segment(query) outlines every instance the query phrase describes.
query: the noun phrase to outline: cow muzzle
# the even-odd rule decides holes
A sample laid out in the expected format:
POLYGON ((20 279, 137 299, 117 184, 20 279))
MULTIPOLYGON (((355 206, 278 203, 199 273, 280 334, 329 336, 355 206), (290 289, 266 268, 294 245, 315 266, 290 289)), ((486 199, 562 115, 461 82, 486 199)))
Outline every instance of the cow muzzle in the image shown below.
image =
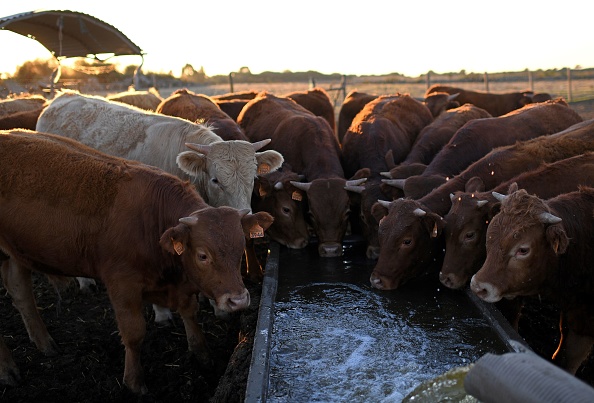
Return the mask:
POLYGON ((321 243, 318 247, 318 252, 320 257, 337 257, 342 256, 343 252, 342 245, 341 243, 333 242, 327 242, 325 243, 321 243))
POLYGON ((233 294, 227 293, 220 296, 216 298, 216 310, 229 313, 245 309, 249 307, 250 303, 250 295, 248 290, 244 288, 243 292, 237 294, 233 294))

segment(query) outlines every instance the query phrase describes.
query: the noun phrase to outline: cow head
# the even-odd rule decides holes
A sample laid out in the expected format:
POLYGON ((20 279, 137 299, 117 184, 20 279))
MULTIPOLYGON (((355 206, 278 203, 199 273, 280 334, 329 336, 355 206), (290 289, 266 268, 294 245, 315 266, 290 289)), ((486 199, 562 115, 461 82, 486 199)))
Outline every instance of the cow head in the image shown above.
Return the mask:
POLYGON ((456 101, 459 93, 451 94, 444 92, 434 92, 427 95, 423 102, 427 107, 430 111, 433 117, 435 118, 437 117, 447 110, 459 107, 460 103, 456 101))
POLYGON ((196 178, 197 188, 204 200, 211 206, 229 206, 241 209, 251 209, 251 196, 254 185, 254 179, 257 174, 273 171, 279 168, 283 161, 282 155, 276 151, 270 150, 262 152, 256 152, 270 142, 270 140, 264 140, 253 144, 242 140, 232 140, 230 141, 219 141, 204 145, 185 143, 192 151, 181 152, 177 157, 177 165, 186 173, 196 178))
POLYGON ((281 170, 261 175, 256 178, 252 200, 252 207, 254 211, 266 211, 274 217, 274 222, 267 231, 270 238, 289 248, 298 249, 304 248, 308 244, 309 234, 307 223, 304 217, 305 192, 295 187, 290 181, 300 181, 299 175, 284 168, 281 170))
POLYGON ((485 243, 488 223, 499 210, 499 202, 490 192, 486 193, 481 192, 485 188, 478 176, 467 182, 465 192, 457 192, 450 195, 452 203, 450 210, 444 218, 445 224, 444 229, 446 248, 443 265, 439 277, 441 283, 450 288, 455 289, 461 288, 467 284, 473 274, 478 271, 485 259, 486 253, 485 243), (474 180, 480 182, 480 186, 471 186, 474 180))
POLYGON ((379 235, 380 253, 379 258, 370 278, 371 285, 376 288, 386 290, 396 289, 407 281, 423 273, 433 262, 437 252, 438 240, 443 228, 443 219, 438 215, 427 210, 415 200, 407 199, 399 199, 391 202, 379 201, 373 206, 372 212, 379 222, 379 235))
POLYGON ((545 202, 522 189, 502 198, 500 213, 496 215, 489 224, 487 231, 485 262, 478 272, 472 277, 470 285, 472 291, 482 299, 488 302, 496 302, 503 298, 512 298, 522 295, 533 295, 538 293, 544 284, 556 271, 558 263, 558 255, 564 253, 569 242, 560 218, 552 214, 545 202))
POLYGON ((225 313, 247 308, 250 302, 250 296, 242 281, 241 272, 242 257, 245 246, 246 233, 266 230, 272 222, 272 217, 267 213, 248 214, 249 210, 238 210, 228 207, 207 207, 180 219, 177 225, 166 230, 160 238, 160 244, 164 250, 180 259, 184 274, 191 286, 191 293, 200 293, 212 300, 216 301, 216 308, 225 313))
POLYGON ((309 215, 313 227, 318 239, 318 252, 321 257, 334 257, 341 256, 343 252, 342 247, 342 242, 349 222, 350 206, 350 199, 346 189, 351 186, 359 185, 366 180, 365 178, 353 181, 348 181, 343 178, 330 178, 328 179, 316 179, 311 182, 305 183, 291 181, 292 185, 306 192, 309 209, 309 215))

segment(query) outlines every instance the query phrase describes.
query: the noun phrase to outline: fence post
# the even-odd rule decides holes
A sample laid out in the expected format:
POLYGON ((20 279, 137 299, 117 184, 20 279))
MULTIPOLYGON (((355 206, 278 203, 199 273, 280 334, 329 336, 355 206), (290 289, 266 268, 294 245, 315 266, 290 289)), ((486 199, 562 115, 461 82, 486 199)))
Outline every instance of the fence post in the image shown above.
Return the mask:
POLYGON ((431 81, 430 72, 431 71, 427 72, 426 77, 426 88, 429 89, 431 85, 431 81))
POLYGON ((315 77, 314 79, 314 77, 310 77, 309 84, 309 89, 312 89, 316 87, 315 77))
POLYGON ((234 91, 233 75, 232 71, 230 74, 229 72, 229 79, 230 89, 230 93, 233 93, 234 91))
POLYGON ((343 95, 343 101, 346 97, 347 93, 346 94, 347 76, 345 75, 343 75, 341 84, 341 88, 343 95))
POLYGON ((484 77, 485 91, 488 92, 489 92, 489 84, 488 73, 486 72, 484 73, 484 77))
POLYGON ((572 86, 571 73, 571 69, 569 68, 567 68, 567 92, 568 94, 567 101, 570 102, 572 101, 572 86))
POLYGON ((532 73, 529 69, 528 72, 528 82, 530 91, 534 92, 533 79, 532 73))

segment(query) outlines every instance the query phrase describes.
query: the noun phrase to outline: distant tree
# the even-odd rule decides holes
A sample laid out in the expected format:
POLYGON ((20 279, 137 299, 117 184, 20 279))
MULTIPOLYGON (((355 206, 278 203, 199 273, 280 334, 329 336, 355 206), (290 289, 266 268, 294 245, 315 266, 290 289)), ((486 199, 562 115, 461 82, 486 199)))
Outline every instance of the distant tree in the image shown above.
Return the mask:
POLYGON ((32 61, 27 61, 22 65, 18 67, 15 73, 14 79, 21 84, 26 84, 41 80, 48 80, 54 70, 57 66, 57 62, 52 59, 36 59, 32 61))
POLYGON ((196 71, 190 64, 186 64, 182 69, 181 79, 188 82, 195 83, 201 83, 205 82, 206 76, 203 66, 201 66, 200 70, 196 71))
POLYGON ((251 72, 249 68, 245 66, 244 66, 240 68, 238 72, 241 74, 251 74, 251 72))

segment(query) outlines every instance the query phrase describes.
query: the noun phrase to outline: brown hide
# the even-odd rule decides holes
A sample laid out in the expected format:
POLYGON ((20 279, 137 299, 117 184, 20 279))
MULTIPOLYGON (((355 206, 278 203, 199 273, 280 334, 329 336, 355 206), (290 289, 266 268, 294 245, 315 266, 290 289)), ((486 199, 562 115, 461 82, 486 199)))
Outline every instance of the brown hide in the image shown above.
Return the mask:
POLYGON ((581 117, 561 99, 528 105, 503 116, 471 120, 461 127, 438 153, 420 176, 407 178, 404 185, 404 193, 407 197, 420 198, 451 177, 458 174, 471 164, 479 159, 495 148, 513 144, 518 141, 524 141, 538 137, 557 133, 573 125, 582 121, 581 117), (427 180, 435 177, 435 181, 427 180))
POLYGON ((283 169, 258 176, 255 181, 252 203, 252 211, 266 211, 274 217, 274 221, 267 231, 268 236, 279 243, 293 249, 301 249, 308 245, 309 237, 308 227, 304 217, 304 212, 306 201, 306 193, 292 185, 290 181, 300 181, 299 175, 284 166, 283 169))
POLYGON ((444 232, 446 243, 446 250, 443 264, 440 274, 440 281, 450 288, 460 288, 466 285, 472 276, 483 264, 486 254, 485 246, 487 225, 493 216, 498 210, 499 202, 491 192, 506 194, 510 184, 515 183, 519 187, 541 198, 546 199, 565 193, 577 190, 579 185, 594 186, 594 153, 589 152, 552 163, 543 165, 533 170, 522 173, 502 183, 488 191, 481 191, 484 186, 473 189, 466 188, 464 192, 453 192, 453 200, 451 208, 444 218, 445 224, 444 232))
POLYGON ((235 121, 236 121, 243 108, 249 100, 238 99, 226 100, 222 100, 212 99, 219 107, 219 108, 235 121))
POLYGON ((503 298, 543 295, 557 301, 570 334, 585 337, 589 342, 581 356, 576 352, 582 347, 572 344, 572 338, 560 345, 562 352, 556 357, 569 372, 574 373, 590 351, 594 340, 594 273, 591 263, 594 259, 594 250, 591 246, 594 241, 594 188, 587 187, 546 200, 528 194, 523 188, 514 192, 501 202, 501 210, 488 225, 486 246, 487 252, 484 264, 472 278, 470 285, 472 291, 486 302, 495 302, 503 298))
POLYGON ((238 99, 249 100, 254 99, 258 94, 258 92, 253 90, 247 90, 249 91, 244 91, 227 93, 218 95, 213 95, 211 98, 215 100, 234 100, 238 99))
POLYGON ((38 118, 44 107, 41 108, 15 112, 4 116, 0 118, 0 130, 6 130, 20 128, 22 129, 35 130, 38 118))
POLYGON ((147 91, 129 91, 106 96, 107 100, 122 102, 139 108, 144 110, 155 111, 157 107, 163 99, 156 89, 152 88, 147 91))
POLYGON ((345 188, 347 184, 341 164, 340 147, 335 135, 326 120, 317 116, 290 99, 266 93, 262 93, 246 105, 237 121, 251 141, 270 137, 271 141, 267 147, 281 153, 286 161, 296 173, 304 175, 307 183, 292 182, 297 187, 306 192, 311 220, 319 240, 319 251, 322 256, 337 256, 343 253, 341 243, 345 233, 349 211, 349 197, 345 188))
POLYGON ((345 98, 340 109, 338 119, 338 126, 337 135, 341 145, 344 135, 349 128, 354 118, 364 107, 367 103, 377 98, 377 95, 369 94, 356 91, 350 91, 345 98))
POLYGON ((194 93, 186 89, 181 89, 175 91, 167 98, 162 101, 156 108, 156 112, 171 116, 176 116, 197 123, 203 123, 209 125, 213 131, 224 140, 242 140, 247 141, 247 138, 237 123, 227 114, 208 96, 194 93))
POLYGON ((461 105, 466 103, 470 103, 489 112, 493 117, 501 116, 515 110, 523 107, 528 104, 532 103, 531 92, 512 92, 499 94, 468 90, 444 85, 437 84, 432 86, 426 91, 425 96, 426 97, 435 92, 445 92, 451 94, 458 94, 456 100, 461 105))
POLYGON ((425 105, 406 94, 391 95, 381 96, 368 103, 354 118, 342 141, 343 166, 347 177, 351 177, 358 170, 362 168, 369 168, 374 175, 389 170, 386 161, 386 153, 391 150, 393 162, 397 164, 405 159, 421 130, 433 121, 433 117, 425 105))
POLYGON ((336 125, 334 107, 327 93, 324 89, 317 87, 306 91, 298 91, 285 94, 284 96, 293 100, 317 116, 324 118, 329 124, 334 132, 336 129, 336 125))
POLYGON ((199 292, 216 301, 218 309, 229 311, 246 308, 249 303, 249 295, 241 280, 240 269, 245 240, 244 233, 256 218, 263 229, 268 227, 272 218, 267 214, 252 215, 227 207, 208 207, 191 184, 156 168, 106 155, 67 138, 34 132, 13 130, 0 132, 0 193, 2 197, 0 209, 0 248, 11 258, 2 268, 3 279, 28 328, 35 334, 37 330, 51 340, 40 318, 25 314, 34 308, 31 290, 26 289, 27 282, 18 283, 19 274, 31 269, 50 274, 96 278, 104 282, 111 299, 123 344, 126 348, 124 382, 135 393, 146 393, 140 362, 140 346, 145 330, 143 300, 178 310, 184 320, 190 349, 204 358, 208 355, 200 328, 193 324, 196 305, 195 295, 199 292))
MULTIPOLYGON (((448 212, 451 206, 451 194, 465 189, 466 183, 472 178, 477 177, 481 179, 485 189, 491 189, 503 182, 523 172, 538 168, 544 162, 553 162, 594 150, 594 119, 579 123, 563 131, 553 135, 541 137, 494 150, 478 161, 472 164, 463 172, 419 199, 407 201, 428 213, 433 213, 442 216, 448 212)), ((445 241, 439 237, 430 239, 431 232, 419 229, 411 228, 406 230, 419 234, 423 238, 415 239, 410 248, 410 253, 416 256, 432 255, 440 267, 445 241)), ((389 214, 394 222, 406 222, 415 223, 406 210, 391 209, 389 214)), ((394 229, 386 234, 385 244, 390 245, 397 245, 402 235, 394 229)), ((403 263, 399 263, 399 270, 405 273, 414 270, 403 263)), ((384 253, 392 253, 394 246, 390 246, 386 252, 382 246, 380 253, 380 261, 384 253)), ((388 256, 384 261, 389 265, 390 260, 388 256)), ((410 211, 415 211, 411 206, 410 211)), ((410 274, 401 274, 405 276, 410 274)))
POLYGON ((468 122, 475 119, 488 118, 492 116, 486 111, 471 104, 466 104, 459 107, 447 110, 434 119, 435 120, 421 130, 408 154, 401 164, 421 163, 426 165, 430 163, 434 157, 450 140, 458 130, 468 122))
POLYGON ((19 112, 33 110, 37 110, 43 107, 48 103, 47 99, 40 95, 20 95, 13 98, 9 98, 0 100, 0 117, 8 116, 14 113, 19 112))
POLYGON ((427 107, 431 113, 434 118, 436 118, 448 110, 456 108, 460 106, 460 103, 456 99, 458 95, 456 94, 449 94, 445 92, 434 92, 426 96, 423 102, 427 107))

